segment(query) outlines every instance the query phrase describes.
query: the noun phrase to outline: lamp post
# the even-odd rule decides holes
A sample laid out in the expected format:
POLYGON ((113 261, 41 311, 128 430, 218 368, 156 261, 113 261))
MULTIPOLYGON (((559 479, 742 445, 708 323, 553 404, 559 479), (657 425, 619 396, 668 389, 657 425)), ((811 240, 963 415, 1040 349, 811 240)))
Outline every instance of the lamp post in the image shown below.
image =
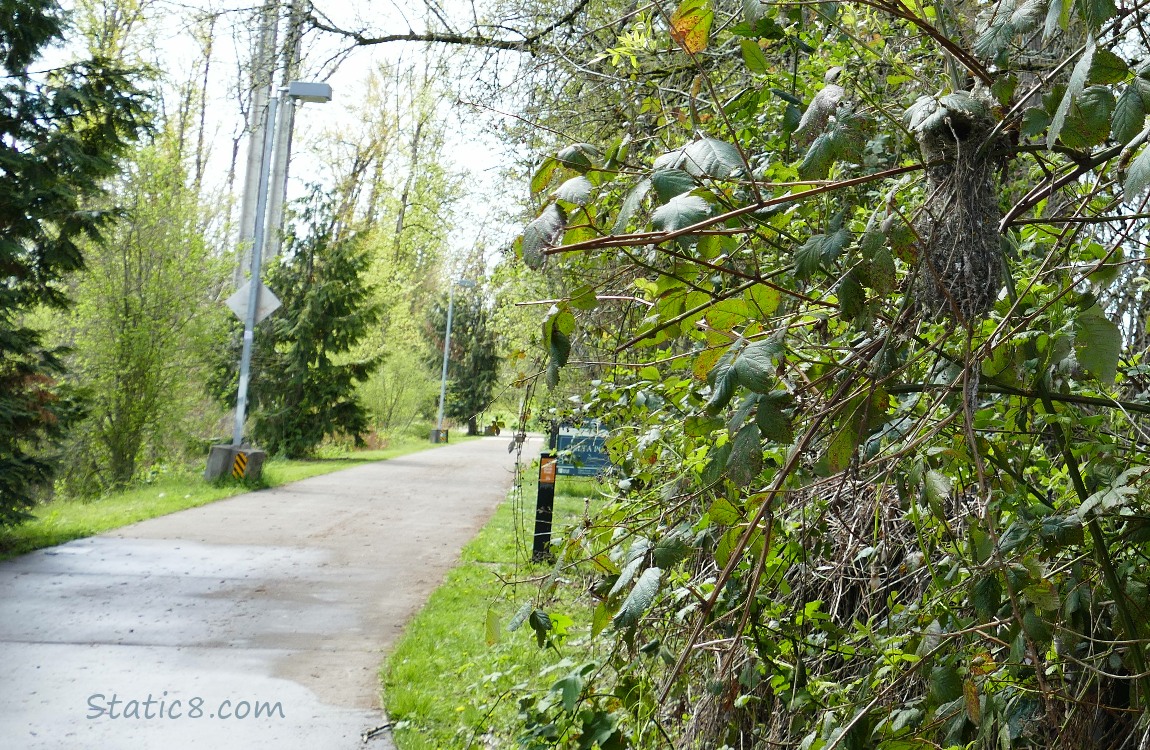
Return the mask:
MULTIPOLYGON (((248 465, 250 456, 255 451, 242 451, 244 422, 246 417, 255 326, 269 311, 260 314, 261 270, 267 224, 268 195, 273 151, 275 147, 275 130, 280 97, 270 97, 267 106, 255 212, 255 222, 250 253, 250 278, 248 283, 238 387, 232 442, 230 446, 213 446, 205 477, 214 479, 230 471, 238 478, 258 476, 262 457, 248 465)), ((331 85, 324 83, 293 81, 278 89, 285 102, 292 101, 324 103, 332 99, 331 85)), ((278 307, 278 300, 273 300, 274 305, 278 307)), ((233 307, 238 316, 240 310, 233 307)))
MULTIPOLYGON (((242 445, 244 425, 246 414, 254 331, 259 307, 260 277, 264 243, 266 235, 267 202, 273 149, 275 145, 275 127, 278 110, 279 97, 272 97, 268 104, 263 154, 259 179, 256 209, 256 221, 251 252, 250 287, 241 358, 237 401, 232 446, 237 449, 242 445)), ((331 88, 329 84, 292 81, 279 91, 288 98, 299 101, 325 103, 331 101, 331 88)))
POLYGON ((472 288, 476 286, 475 282, 467 279, 454 280, 450 287, 448 312, 445 329, 445 337, 441 379, 441 386, 436 427, 431 433, 431 443, 447 442, 447 433, 443 428, 450 340, 453 318, 454 290, 456 286, 467 288, 472 288))

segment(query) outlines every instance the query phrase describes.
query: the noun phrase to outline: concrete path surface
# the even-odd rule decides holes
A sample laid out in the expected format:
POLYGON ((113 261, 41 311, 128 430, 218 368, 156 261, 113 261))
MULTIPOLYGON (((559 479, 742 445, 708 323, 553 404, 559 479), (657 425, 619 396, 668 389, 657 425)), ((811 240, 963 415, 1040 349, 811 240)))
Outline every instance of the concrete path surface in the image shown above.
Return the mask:
POLYGON ((238 748, 333 750, 392 747, 386 731, 363 742, 360 734, 386 722, 379 705, 377 670, 387 650, 511 487, 514 460, 505 437, 460 443, 236 497, 0 563, 0 746, 8 750, 238 748))

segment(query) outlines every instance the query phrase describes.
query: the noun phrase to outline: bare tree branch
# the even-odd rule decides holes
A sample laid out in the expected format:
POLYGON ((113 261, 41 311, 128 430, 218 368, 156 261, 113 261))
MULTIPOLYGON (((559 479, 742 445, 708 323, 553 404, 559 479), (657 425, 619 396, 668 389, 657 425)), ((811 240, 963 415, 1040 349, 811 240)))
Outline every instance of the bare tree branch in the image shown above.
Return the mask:
POLYGON ((367 46, 397 42, 419 42, 468 46, 522 52, 534 54, 544 47, 545 38, 562 26, 569 24, 588 6, 590 0, 579 0, 566 14, 547 26, 523 35, 523 39, 508 39, 496 37, 480 33, 478 23, 467 33, 448 31, 438 32, 434 31, 397 33, 372 36, 364 32, 339 28, 318 13, 313 6, 307 20, 314 29, 339 35, 350 39, 358 46, 367 46))

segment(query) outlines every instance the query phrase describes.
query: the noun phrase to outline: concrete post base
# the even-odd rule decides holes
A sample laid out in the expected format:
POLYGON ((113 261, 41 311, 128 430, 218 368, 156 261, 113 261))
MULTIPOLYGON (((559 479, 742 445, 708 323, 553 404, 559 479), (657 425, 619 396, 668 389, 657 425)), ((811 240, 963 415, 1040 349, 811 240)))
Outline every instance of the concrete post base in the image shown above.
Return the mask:
POLYGON ((262 473, 262 468, 267 456, 266 452, 249 446, 242 446, 238 449, 230 445, 216 445, 211 447, 205 473, 205 479, 211 481, 230 475, 237 479, 258 479, 262 473))

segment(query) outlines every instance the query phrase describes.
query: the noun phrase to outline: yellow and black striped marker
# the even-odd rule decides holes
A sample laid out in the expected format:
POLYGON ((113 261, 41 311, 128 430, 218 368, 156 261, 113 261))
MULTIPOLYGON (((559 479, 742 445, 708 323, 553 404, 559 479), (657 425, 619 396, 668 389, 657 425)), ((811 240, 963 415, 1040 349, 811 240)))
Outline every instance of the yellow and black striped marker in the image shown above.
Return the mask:
POLYGON ((237 479, 245 478, 248 461, 248 456, 244 453, 240 452, 235 455, 232 473, 233 477, 237 479))

